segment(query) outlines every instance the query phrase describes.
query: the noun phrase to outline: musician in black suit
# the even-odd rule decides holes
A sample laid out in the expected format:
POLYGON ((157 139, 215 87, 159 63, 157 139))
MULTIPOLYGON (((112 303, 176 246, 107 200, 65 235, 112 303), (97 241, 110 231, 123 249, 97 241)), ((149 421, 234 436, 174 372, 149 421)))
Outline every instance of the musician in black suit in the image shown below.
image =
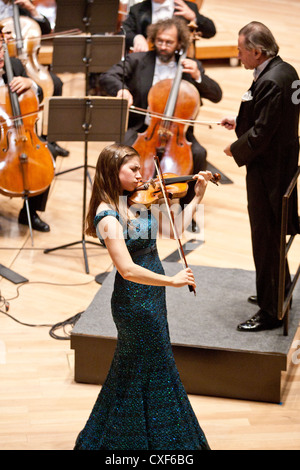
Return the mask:
MULTIPOLYGON (((44 35, 51 33, 51 26, 49 21, 44 15, 40 14, 34 4, 29 0, 15 0, 15 4, 18 6, 20 17, 27 17, 36 22, 39 26, 41 30, 41 34, 44 35)), ((13 17, 13 3, 9 0, 0 0, 0 21, 8 18, 13 17)), ((53 83, 53 92, 52 96, 62 96, 63 83, 61 79, 49 69, 49 74, 53 83)), ((67 157, 69 155, 69 151, 63 148, 55 142, 51 142, 51 147, 55 152, 57 156, 67 157)), ((5 32, 6 37, 9 38, 11 33, 7 25, 2 28, 2 32, 5 32)), ((47 135, 43 137, 47 140, 47 135)))
MULTIPOLYGON (((226 147, 225 154, 233 157, 238 166, 247 166, 247 185, 248 207, 252 239, 253 254, 256 270, 256 283, 257 295, 249 297, 249 301, 258 304, 259 310, 251 319, 238 325, 238 331, 257 331, 276 328, 283 323, 277 320, 281 221, 282 198, 297 170, 299 149, 298 127, 299 123, 299 104, 293 98, 294 90, 292 86, 299 79, 296 70, 278 56, 279 48, 270 30, 260 22, 251 22, 240 30, 238 40, 239 58, 247 69, 254 69, 254 80, 252 86, 245 94, 236 120, 225 118, 221 124, 230 129, 235 128, 237 140, 226 147)), ((300 234, 297 206, 297 189, 295 188, 290 201, 288 228, 288 234, 300 234)), ((286 293, 292 282, 287 264, 286 269, 286 293)))
MULTIPOLYGON (((39 101, 42 101, 43 97, 42 89, 30 78, 26 74, 25 68, 20 60, 16 58, 11 58, 10 60, 14 77, 10 84, 11 91, 20 95, 28 90, 32 88, 36 94, 39 101)), ((32 226, 33 229, 42 232, 49 232, 50 228, 48 224, 41 219, 37 212, 38 211, 45 211, 49 190, 49 188, 39 195, 28 198, 28 203, 32 226)), ((4 61, 4 51, 1 42, 0 45, 0 72, 1 80, 0 87, 7 83, 7 79, 4 61)), ((19 224, 28 225, 28 221, 25 203, 25 201, 19 215, 18 220, 19 224)), ((57 155, 52 145, 48 143, 48 147, 54 158, 55 159, 57 155)))
POLYGON ((212 38, 216 33, 216 29, 212 20, 199 13, 197 5, 193 2, 181 0, 145 0, 132 6, 130 9, 127 17, 122 24, 126 37, 126 49, 133 48, 133 52, 140 52, 148 50, 147 37, 147 27, 158 20, 169 18, 173 16, 178 16, 185 19, 187 23, 194 22, 196 27, 196 31, 204 38, 212 38))

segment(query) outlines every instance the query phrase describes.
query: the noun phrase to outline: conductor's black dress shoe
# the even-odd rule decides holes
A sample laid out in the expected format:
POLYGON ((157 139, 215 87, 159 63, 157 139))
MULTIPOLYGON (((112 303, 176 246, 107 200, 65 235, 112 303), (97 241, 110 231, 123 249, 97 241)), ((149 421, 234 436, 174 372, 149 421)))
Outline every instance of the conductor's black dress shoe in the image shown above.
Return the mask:
POLYGON ((51 142, 51 144, 52 148, 57 156, 60 156, 65 157, 69 156, 69 151, 63 148, 55 142, 51 142))
MULTIPOLYGON (((36 212, 34 212, 30 214, 31 220, 32 229, 42 232, 49 232, 50 228, 48 224, 41 219, 40 218, 36 212)), ((18 221, 20 224, 24 225, 29 226, 29 224, 27 215, 26 211, 22 209, 19 214, 18 221)))
POLYGON ((248 320, 242 323, 237 326, 237 330, 240 331, 258 332, 259 331, 270 330, 281 327, 283 324, 282 320, 280 320, 273 318, 265 312, 260 309, 255 315, 248 320))
POLYGON ((191 223, 190 224, 187 228, 188 231, 195 233, 200 233, 200 229, 196 222, 192 219, 191 223))

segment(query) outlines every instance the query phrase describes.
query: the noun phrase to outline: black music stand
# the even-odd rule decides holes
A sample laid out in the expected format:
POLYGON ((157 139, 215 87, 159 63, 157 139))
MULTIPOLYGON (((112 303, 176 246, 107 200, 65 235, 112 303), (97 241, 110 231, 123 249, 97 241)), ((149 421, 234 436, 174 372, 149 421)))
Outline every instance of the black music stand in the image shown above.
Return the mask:
POLYGON ((86 33, 94 34, 115 32, 117 27, 119 4, 119 0, 56 0, 57 8, 55 32, 61 32, 70 29, 78 28, 79 29, 86 33))
MULTIPOLYGON (((54 39, 53 48, 53 57, 52 68, 55 73, 62 73, 66 72, 73 73, 85 73, 85 83, 86 95, 88 95, 88 81, 89 73, 94 72, 104 72, 117 62, 119 62, 124 55, 125 41, 125 36, 105 36, 101 35, 89 36, 68 36, 58 37, 54 39)), ((56 173, 56 176, 82 168, 84 166, 80 166, 56 173)), ((89 174, 88 175, 91 182, 89 174)))
POLYGON ((120 61, 124 57, 125 39, 125 35, 107 36, 103 35, 71 36, 54 37, 53 46, 53 53, 52 68, 53 72, 58 74, 66 72, 75 73, 85 73, 85 81, 86 95, 88 95, 88 81, 89 73, 101 73, 105 72, 112 66, 120 61))
POLYGON ((119 98, 105 97, 96 97, 74 98, 54 97, 49 99, 48 138, 52 141, 84 141, 84 171, 82 225, 82 235, 81 240, 57 247, 44 250, 45 254, 60 249, 64 249, 78 244, 82 244, 84 256, 86 272, 88 275, 89 269, 86 248, 86 243, 93 244, 99 246, 99 243, 85 240, 86 198, 86 191, 88 160, 88 142, 91 141, 103 142, 118 141, 122 143, 127 126, 128 112, 128 106, 124 104, 124 100, 119 98))

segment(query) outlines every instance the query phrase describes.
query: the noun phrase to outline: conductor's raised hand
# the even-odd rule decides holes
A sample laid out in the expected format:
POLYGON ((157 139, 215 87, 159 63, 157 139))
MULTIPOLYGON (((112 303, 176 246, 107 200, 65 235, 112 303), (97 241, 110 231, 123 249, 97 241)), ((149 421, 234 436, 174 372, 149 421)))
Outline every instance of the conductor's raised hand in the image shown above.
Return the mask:
POLYGON ((230 130, 234 130, 236 126, 236 119, 233 117, 226 117, 221 120, 220 125, 221 125, 227 129, 230 130))

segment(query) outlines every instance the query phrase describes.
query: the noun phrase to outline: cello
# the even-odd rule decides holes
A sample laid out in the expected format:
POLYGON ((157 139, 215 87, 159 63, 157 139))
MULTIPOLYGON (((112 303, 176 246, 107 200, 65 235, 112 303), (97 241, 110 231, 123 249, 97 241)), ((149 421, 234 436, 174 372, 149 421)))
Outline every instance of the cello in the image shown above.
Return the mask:
POLYGON ((191 143, 187 141, 185 136, 187 127, 184 123, 180 123, 180 119, 185 120, 190 120, 195 118, 200 108, 200 96, 195 86, 186 80, 182 80, 182 61, 186 58, 187 50, 181 50, 180 57, 175 78, 162 80, 152 86, 149 92, 148 97, 149 112, 151 117, 149 126, 145 132, 139 134, 132 146, 137 150, 141 157, 141 174, 146 179, 150 179, 153 175, 155 170, 153 157, 158 156, 160 161, 160 165, 163 173, 171 173, 179 175, 191 174, 193 167, 193 158, 191 148, 191 143), (167 119, 173 117, 178 118, 178 122, 167 119), (157 117, 158 114, 165 116, 161 118, 157 117))
POLYGON ((46 144, 39 139, 35 132, 35 129, 39 108, 38 98, 32 89, 27 90, 19 96, 10 90, 9 84, 13 80, 14 76, 10 58, 5 40, 1 43, 4 50, 4 59, 8 84, 0 86, 0 134, 1 138, 0 147, 0 193, 9 197, 23 197, 25 200, 29 197, 40 194, 46 190, 50 185, 54 177, 54 160, 46 144))
POLYGON ((0 24, 2 28, 2 32, 6 34, 12 33, 12 40, 8 40, 7 45, 10 57, 16 57, 20 59, 24 66, 27 74, 33 80, 43 89, 43 99, 53 96, 54 86, 53 81, 47 68, 39 63, 38 56, 41 40, 41 29, 38 23, 30 17, 24 16, 20 16, 18 7, 13 0, 13 17, 6 18, 1 20, 0 24))

